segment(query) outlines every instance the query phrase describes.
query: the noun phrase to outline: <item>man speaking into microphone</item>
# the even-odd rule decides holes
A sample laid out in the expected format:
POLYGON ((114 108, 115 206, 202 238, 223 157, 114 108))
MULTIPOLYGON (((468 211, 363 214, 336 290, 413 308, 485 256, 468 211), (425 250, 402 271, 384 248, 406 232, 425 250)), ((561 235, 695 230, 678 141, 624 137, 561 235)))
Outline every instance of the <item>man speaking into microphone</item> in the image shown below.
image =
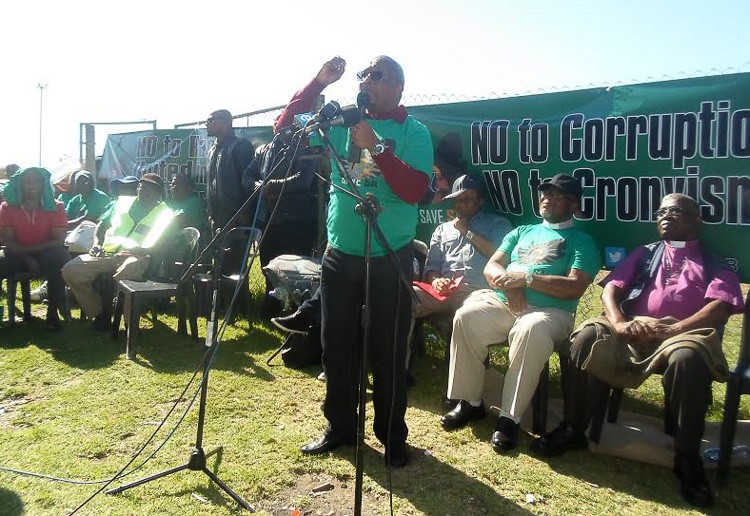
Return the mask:
MULTIPOLYGON (((408 114, 406 108, 400 103, 404 86, 404 75, 401 66, 389 56, 378 56, 357 76, 360 81, 360 103, 364 105, 364 119, 351 127, 330 127, 328 138, 362 195, 373 194, 381 206, 378 222, 390 247, 395 250, 401 271, 396 271, 379 240, 373 234, 372 245, 370 303, 371 313, 369 362, 373 373, 374 432, 378 440, 385 445, 385 459, 394 467, 404 467, 408 461, 406 441, 408 431, 404 418, 407 404, 405 359, 411 312, 411 297, 406 287, 399 282, 399 272, 411 283, 413 272, 413 252, 411 246, 417 223, 417 204, 430 184, 433 152, 431 139, 427 128, 408 114)), ((364 301, 366 224, 361 215, 355 212, 356 199, 331 186, 327 224, 328 246, 323 257, 321 282, 323 365, 326 377, 324 412, 328 425, 322 437, 302 447, 301 452, 308 454, 322 454, 345 444, 355 444, 357 421, 360 308, 364 301)), ((335 57, 324 64, 314 79, 296 93, 277 121, 276 130, 291 124, 295 114, 308 111, 325 87, 339 80, 344 73, 346 62, 341 57, 335 57)), ((331 182, 348 190, 348 183, 333 162, 331 182)))

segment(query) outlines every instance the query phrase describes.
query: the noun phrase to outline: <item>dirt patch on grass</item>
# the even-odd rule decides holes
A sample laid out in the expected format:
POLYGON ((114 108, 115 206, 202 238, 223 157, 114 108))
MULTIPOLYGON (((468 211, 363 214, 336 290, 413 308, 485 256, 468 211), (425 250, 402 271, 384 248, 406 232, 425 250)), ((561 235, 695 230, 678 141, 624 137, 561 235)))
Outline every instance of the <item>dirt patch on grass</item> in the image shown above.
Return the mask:
POLYGON ((12 426, 12 419, 14 418, 17 411, 20 407, 34 401, 41 399, 41 398, 28 395, 22 396, 14 396, 0 401, 0 427, 7 427, 12 426))
MULTIPOLYGON (((256 505, 256 509, 265 511, 275 516, 290 516, 296 508, 301 516, 342 516, 354 514, 354 496, 355 478, 342 479, 319 473, 314 474, 304 473, 298 477, 295 485, 283 490, 270 499, 262 501, 256 505)), ((371 515, 387 513, 388 503, 388 494, 363 491, 362 500, 362 514, 371 515)))

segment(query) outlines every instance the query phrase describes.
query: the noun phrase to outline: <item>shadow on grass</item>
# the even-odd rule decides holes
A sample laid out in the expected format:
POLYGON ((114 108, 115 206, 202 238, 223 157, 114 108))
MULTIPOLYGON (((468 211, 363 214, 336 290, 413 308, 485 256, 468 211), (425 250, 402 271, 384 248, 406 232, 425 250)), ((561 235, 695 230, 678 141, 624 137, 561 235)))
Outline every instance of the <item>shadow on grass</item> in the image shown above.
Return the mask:
POLYGON ((14 491, 1 487, 0 488, 0 509, 2 510, 2 514, 8 516, 16 516, 25 514, 25 510, 23 502, 19 495, 14 491))
MULTIPOLYGON (((533 514, 512 501, 503 497, 488 485, 442 462, 431 455, 425 455, 425 450, 410 446, 410 461, 406 468, 391 470, 391 489, 394 494, 411 502, 418 511, 425 514, 460 514, 464 515, 495 514, 533 514)), ((388 473, 382 453, 366 445, 364 456, 364 474, 387 491, 389 490, 388 473)), ((355 452, 351 451, 345 458, 351 461, 353 470, 356 464, 355 452)), ((366 507, 366 500, 362 508, 367 510, 382 509, 388 506, 366 507)), ((379 503, 388 504, 388 498, 379 503)), ((353 497, 350 506, 355 506, 353 497)), ((350 482, 354 486, 354 477, 350 482)))
POLYGON ((49 331, 45 326, 43 320, 35 318, 30 321, 17 324, 13 327, 3 328, 2 348, 16 348, 28 346, 34 346, 51 354, 55 359, 80 369, 96 369, 109 366, 116 360, 119 353, 117 346, 108 338, 109 333, 95 332, 89 328, 89 322, 76 320, 64 321, 62 330, 54 332, 49 331))

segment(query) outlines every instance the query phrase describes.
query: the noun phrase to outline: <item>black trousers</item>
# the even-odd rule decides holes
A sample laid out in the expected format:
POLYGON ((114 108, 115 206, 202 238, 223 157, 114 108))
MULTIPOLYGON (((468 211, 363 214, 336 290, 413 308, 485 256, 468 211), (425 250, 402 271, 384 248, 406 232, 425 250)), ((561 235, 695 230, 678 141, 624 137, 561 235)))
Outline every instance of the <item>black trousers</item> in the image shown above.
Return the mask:
MULTIPOLYGON (((689 348, 682 348, 672 352, 664 370, 660 371, 665 397, 665 433, 674 437, 676 451, 688 454, 698 454, 705 426, 705 416, 712 401, 711 385, 713 380, 707 365, 699 353, 689 348)), ((585 432, 596 409, 601 406, 608 391, 609 385, 581 370, 582 364, 589 355, 592 345, 597 339, 597 328, 590 325, 578 333, 571 347, 570 366, 566 374, 564 419, 579 431, 585 432)))
MULTIPOLYGON (((348 255, 329 248, 323 256, 321 281, 323 365, 326 376, 326 394, 323 413, 329 422, 329 433, 342 439, 353 438, 356 434, 360 346, 360 310, 364 300, 365 262, 363 257, 348 255)), ((369 364, 373 375, 374 434, 382 444, 388 444, 390 427, 390 444, 405 443, 408 432, 404 417, 407 403, 407 389, 405 360, 411 313, 411 300, 409 291, 399 283, 398 275, 388 257, 378 257, 371 260, 371 276, 370 301, 371 315, 369 364)), ((410 284, 413 273, 413 250, 408 246, 397 251, 399 267, 410 284)))
MULTIPOLYGON (((61 274, 61 269, 71 258, 69 253, 64 247, 53 247, 31 254, 39 263, 42 275, 48 282, 49 313, 63 306, 65 291, 65 284, 61 274)), ((19 272, 28 272, 25 261, 22 256, 6 250, 0 250, 0 278, 7 277, 19 272)))

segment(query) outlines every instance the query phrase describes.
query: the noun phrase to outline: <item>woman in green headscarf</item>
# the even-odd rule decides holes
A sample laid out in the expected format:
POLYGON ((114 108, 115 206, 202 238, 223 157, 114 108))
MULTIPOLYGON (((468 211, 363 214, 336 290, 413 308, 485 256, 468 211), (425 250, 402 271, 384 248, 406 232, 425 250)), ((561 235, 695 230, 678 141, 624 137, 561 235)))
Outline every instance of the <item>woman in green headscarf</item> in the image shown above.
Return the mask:
POLYGON ((67 220, 63 204, 54 200, 49 171, 43 168, 31 167, 19 171, 11 177, 3 192, 5 200, 0 206, 0 235, 5 246, 0 252, 0 277, 7 277, 19 272, 27 272, 47 278, 49 287, 49 302, 46 320, 49 329, 58 330, 61 326, 57 308, 62 306, 65 285, 61 275, 62 266, 70 260, 70 256, 64 245, 67 228, 67 220))

